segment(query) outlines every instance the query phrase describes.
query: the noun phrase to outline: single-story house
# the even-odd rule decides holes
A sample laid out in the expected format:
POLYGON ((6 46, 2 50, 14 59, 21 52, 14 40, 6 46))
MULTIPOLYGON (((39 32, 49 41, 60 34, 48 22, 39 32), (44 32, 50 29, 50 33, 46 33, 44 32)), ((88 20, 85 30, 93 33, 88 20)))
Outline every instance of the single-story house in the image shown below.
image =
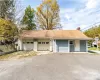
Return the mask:
POLYGON ((99 37, 95 37, 93 43, 92 41, 92 46, 95 47, 96 47, 100 46, 100 42, 99 37))
POLYGON ((88 45, 87 41, 91 39, 92 38, 90 38, 85 35, 80 31, 78 30, 39 30, 33 31, 35 30, 24 30, 26 31, 22 31, 22 33, 20 35, 18 42, 18 46, 20 50, 29 50, 40 51, 44 51, 57 52, 61 52, 65 53, 70 52, 87 52, 88 50, 88 45))
POLYGON ((94 47, 100 46, 100 40, 96 41, 95 40, 92 44, 93 48, 94 47))

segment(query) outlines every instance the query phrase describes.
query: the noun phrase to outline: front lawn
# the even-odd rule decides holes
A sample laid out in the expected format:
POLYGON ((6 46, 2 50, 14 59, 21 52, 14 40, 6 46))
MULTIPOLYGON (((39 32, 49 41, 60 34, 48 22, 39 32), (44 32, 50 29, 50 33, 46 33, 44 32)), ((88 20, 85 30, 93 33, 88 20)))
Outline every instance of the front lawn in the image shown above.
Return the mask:
POLYGON ((7 54, 0 56, 0 60, 5 60, 18 59, 27 57, 31 57, 37 55, 37 53, 33 51, 17 51, 19 52, 10 53, 12 54, 7 54))
POLYGON ((95 47, 91 47, 89 48, 87 49, 89 50, 99 50, 95 47))

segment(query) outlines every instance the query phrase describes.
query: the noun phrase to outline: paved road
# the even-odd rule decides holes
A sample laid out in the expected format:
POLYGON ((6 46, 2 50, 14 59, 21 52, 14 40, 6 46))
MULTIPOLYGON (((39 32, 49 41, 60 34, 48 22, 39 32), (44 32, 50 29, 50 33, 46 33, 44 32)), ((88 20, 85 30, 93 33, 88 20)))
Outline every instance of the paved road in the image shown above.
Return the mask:
POLYGON ((96 55, 82 54, 55 54, 51 55, 52 54, 48 55, 36 56, 35 57, 23 59, 18 60, 6 61, 0 61, 0 80, 100 80, 100 55, 96 55))

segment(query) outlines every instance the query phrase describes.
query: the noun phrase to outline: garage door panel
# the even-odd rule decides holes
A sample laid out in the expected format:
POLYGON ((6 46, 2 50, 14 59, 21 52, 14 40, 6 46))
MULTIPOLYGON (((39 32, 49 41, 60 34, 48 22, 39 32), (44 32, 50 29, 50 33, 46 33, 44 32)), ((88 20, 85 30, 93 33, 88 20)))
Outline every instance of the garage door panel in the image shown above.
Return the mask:
POLYGON ((43 51, 48 51, 49 49, 49 43, 48 45, 42 44, 38 44, 38 50, 43 51))
POLYGON ((57 52, 68 52, 68 40, 58 40, 56 41, 57 47, 57 52))
POLYGON ((38 40, 38 50, 41 51, 49 51, 50 47, 50 40, 38 40))
POLYGON ((59 52, 68 52, 68 47, 59 47, 59 52))
POLYGON ((33 50, 34 48, 34 44, 23 44, 23 49, 26 50, 33 50))

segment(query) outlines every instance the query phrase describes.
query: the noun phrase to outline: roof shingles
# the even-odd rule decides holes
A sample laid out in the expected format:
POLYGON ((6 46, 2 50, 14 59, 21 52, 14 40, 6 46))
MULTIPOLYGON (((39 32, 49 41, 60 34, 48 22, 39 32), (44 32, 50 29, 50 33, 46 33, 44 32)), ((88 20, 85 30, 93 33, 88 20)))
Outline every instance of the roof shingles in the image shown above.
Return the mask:
POLYGON ((26 30, 22 32, 20 36, 22 38, 38 38, 36 39, 43 38, 48 38, 52 39, 50 38, 57 39, 82 39, 87 40, 92 39, 88 37, 81 32, 82 31, 76 30, 36 30, 38 31, 30 30, 26 30))

